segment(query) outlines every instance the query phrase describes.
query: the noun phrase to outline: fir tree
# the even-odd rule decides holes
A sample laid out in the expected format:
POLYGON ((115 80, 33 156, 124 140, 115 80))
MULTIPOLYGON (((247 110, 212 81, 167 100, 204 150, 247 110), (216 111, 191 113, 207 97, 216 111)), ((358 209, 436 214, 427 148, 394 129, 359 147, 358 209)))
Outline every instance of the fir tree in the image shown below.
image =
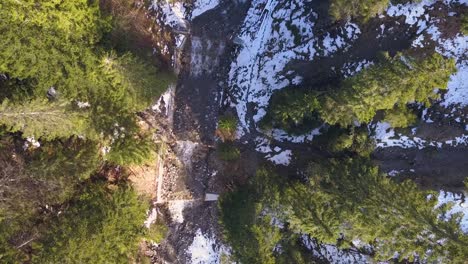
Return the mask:
POLYGON ((85 111, 73 110, 70 103, 59 101, 50 101, 37 99, 26 103, 21 103, 15 104, 5 100, 0 106, 0 124, 6 127, 9 132, 22 132, 23 137, 33 137, 37 139, 41 138, 46 139, 63 138, 67 138, 74 135, 86 136, 92 138, 96 135, 89 127, 87 119, 87 114, 85 111))
POLYGON ((390 0, 340 0, 331 0, 329 12, 332 17, 337 20, 341 19, 345 20, 351 18, 359 18, 365 21, 382 12, 389 4, 390 0))
POLYGON ((141 200, 131 188, 121 186, 112 191, 100 184, 95 184, 87 187, 76 200, 72 202, 70 208, 51 222, 46 235, 34 244, 34 254, 33 263, 127 263, 136 254, 139 240, 144 234, 143 225, 149 204, 141 200))

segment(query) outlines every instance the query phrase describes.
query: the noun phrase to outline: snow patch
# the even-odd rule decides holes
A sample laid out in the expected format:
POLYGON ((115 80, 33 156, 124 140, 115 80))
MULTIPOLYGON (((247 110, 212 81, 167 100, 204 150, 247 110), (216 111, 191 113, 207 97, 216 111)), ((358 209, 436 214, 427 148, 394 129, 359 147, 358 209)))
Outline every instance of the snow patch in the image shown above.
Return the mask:
POLYGON ((191 264, 220 264, 222 255, 230 255, 230 250, 226 247, 216 242, 214 238, 203 234, 201 230, 198 229, 192 243, 188 249, 188 252, 191 256, 191 264))
POLYGON ((183 211, 190 202, 181 200, 179 201, 169 201, 168 204, 168 208, 171 215, 172 220, 177 223, 183 223, 184 221, 183 211))
POLYGON ((437 206, 435 207, 439 207, 444 204, 452 203, 452 208, 445 214, 445 219, 449 219, 453 215, 459 213, 462 215, 461 221, 460 222, 460 226, 463 232, 468 233, 468 202, 466 199, 466 195, 459 194, 455 194, 451 192, 447 192, 442 190, 439 193, 437 206))
POLYGON ((274 91, 292 85, 296 85, 303 80, 299 77, 291 76, 291 73, 283 73, 287 63, 294 59, 310 61, 316 56, 320 54, 330 55, 339 50, 349 47, 349 43, 357 38, 361 32, 357 25, 349 22, 337 30, 337 34, 333 36, 329 34, 324 37, 315 37, 312 30, 318 15, 311 10, 308 4, 313 0, 290 0, 286 6, 281 0, 253 0, 245 19, 240 34, 235 40, 240 46, 236 59, 232 62, 229 77, 229 86, 233 95, 232 106, 236 108, 242 129, 248 132, 252 129, 256 129, 256 123, 264 117, 271 96, 274 91), (251 106, 248 110, 247 105, 251 106))
POLYGON ((268 160, 278 165, 282 165, 286 166, 290 163, 292 155, 292 151, 290 150, 285 150, 277 154, 270 157, 267 156, 268 160))
POLYGON ((279 129, 273 129, 272 134, 273 138, 281 142, 302 143, 313 140, 314 136, 320 135, 321 134, 320 129, 323 127, 319 127, 311 131, 310 133, 302 135, 289 135, 286 131, 279 129))
POLYGON ((356 62, 349 62, 344 64, 342 70, 341 68, 341 73, 342 73, 344 77, 350 77, 355 75, 364 69, 368 68, 369 67, 374 64, 372 61, 369 61, 364 59, 364 60, 356 62))
POLYGON ((172 1, 168 0, 153 0, 152 9, 157 10, 161 10, 163 16, 162 20, 164 24, 170 26, 174 28, 181 27, 187 27, 185 20, 187 11, 185 7, 182 2, 176 2, 172 3, 172 1))
POLYGON ((148 212, 148 216, 144 223, 144 224, 146 228, 150 228, 151 224, 153 224, 157 219, 157 212, 156 208, 153 208, 152 210, 148 212))
POLYGON ((194 4, 194 8, 192 12, 192 19, 193 19, 210 10, 216 8, 219 4, 219 0, 196 0, 194 4))
POLYGON ((463 107, 468 105, 468 64, 458 67, 458 72, 451 76, 450 80, 447 87, 447 92, 444 97, 444 101, 442 103, 443 106, 447 107, 451 105, 459 105, 463 107))
POLYGON ((399 133, 397 134, 388 122, 378 122, 378 123, 369 125, 369 129, 374 131, 375 135, 373 137, 376 141, 377 148, 395 147, 408 148, 415 148, 422 149, 428 147, 434 147, 441 148, 445 145, 446 146, 468 146, 468 135, 464 134, 460 136, 444 142, 432 141, 425 140, 418 137, 410 137, 399 133))

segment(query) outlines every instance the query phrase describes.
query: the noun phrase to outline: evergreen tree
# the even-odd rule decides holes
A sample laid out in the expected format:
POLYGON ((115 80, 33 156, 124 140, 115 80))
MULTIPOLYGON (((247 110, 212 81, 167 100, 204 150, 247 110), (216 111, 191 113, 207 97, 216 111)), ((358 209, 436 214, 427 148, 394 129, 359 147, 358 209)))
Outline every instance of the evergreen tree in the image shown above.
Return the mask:
POLYGON ((22 132, 23 137, 33 137, 37 139, 41 138, 46 139, 63 138, 67 138, 74 135, 86 136, 92 138, 96 135, 89 127, 87 120, 87 114, 85 111, 73 110, 72 106, 67 102, 55 101, 50 102, 46 100, 37 99, 26 103, 21 103, 15 104, 5 99, 0 106, 0 124, 5 126, 9 132, 22 132))
POLYGON ((156 145, 150 136, 151 135, 144 135, 140 136, 136 135, 128 135, 114 141, 114 142, 111 146, 110 152, 106 155, 106 159, 110 162, 116 165, 142 165, 153 160, 155 156, 156 150, 156 145))
POLYGON ((83 92, 83 80, 88 76, 90 65, 94 64, 95 57, 91 49, 93 45, 97 43, 106 27, 106 23, 100 16, 97 1, 80 0, 68 1, 46 0, 42 1, 26 0, 5 0, 0 5, 0 31, 2 35, 0 42, 0 73, 8 74, 10 78, 22 80, 29 79, 34 80, 36 93, 43 96, 50 87, 54 86, 62 93, 67 95, 71 98, 83 92))
MULTIPOLYGON (((336 87, 327 87, 327 91, 302 91, 292 92, 297 95, 292 97, 285 96, 286 99, 270 105, 268 117, 273 125, 291 128, 303 122, 305 117, 317 115, 325 122, 332 125, 336 124, 343 127, 370 122, 378 111, 389 111, 393 109, 403 109, 409 103, 419 102, 429 106, 432 100, 438 98, 438 94, 434 93, 434 88, 446 89, 449 78, 456 70, 454 60, 445 58, 436 53, 424 59, 417 59, 399 54, 392 58, 385 54, 381 57, 381 62, 360 72, 356 75, 343 81, 336 87)), ((408 110, 404 109, 406 120, 398 125, 408 124, 411 120, 408 110)), ((275 98, 285 98, 283 97, 292 91, 284 90, 275 98)), ((395 114, 391 111, 389 115, 395 114)))
POLYGON ((132 189, 122 186, 113 191, 107 189, 104 185, 96 184, 87 187, 76 200, 71 203, 71 207, 51 221, 46 235, 40 240, 35 243, 33 263, 128 263, 137 251, 139 239, 144 235, 143 225, 149 205, 142 201, 132 189))
POLYGON ((430 106, 430 99, 435 99, 439 96, 433 92, 435 88, 446 89, 449 78, 456 70, 455 64, 454 60, 445 59, 440 55, 436 53, 431 56, 422 60, 418 60, 402 55, 398 55, 393 58, 386 56, 379 65, 372 66, 352 77, 345 80, 339 89, 328 94, 324 98, 320 98, 321 106, 318 110, 323 120, 330 124, 334 124, 349 125, 355 122, 370 122, 378 110, 389 110, 394 108, 395 104, 404 105, 410 102, 419 102, 430 106))
POLYGON ((365 21, 380 13, 385 10, 388 6, 390 1, 388 0, 331 0, 329 12, 332 17, 336 20, 343 19, 345 20, 351 18, 359 18, 365 21))
POLYGON ((422 257, 430 259, 443 259, 447 261, 457 261, 468 254, 464 249, 468 240, 468 236, 462 233, 459 226, 460 219, 456 215, 448 221, 441 220, 438 215, 445 212, 448 208, 433 209, 436 202, 435 193, 420 191, 414 183, 408 181, 398 184, 380 174, 377 169, 368 161, 362 159, 350 160, 333 160, 329 165, 319 164, 312 165, 308 184, 297 183, 288 188, 285 194, 285 219, 291 226, 293 230, 311 235, 326 243, 338 243, 345 247, 353 246, 352 241, 357 239, 368 243, 374 247, 376 260, 386 260, 392 258, 395 252, 399 252, 400 260, 404 258, 412 260, 415 253, 422 257), (432 250, 432 255, 425 254, 428 250, 432 250), (433 198, 427 200, 429 193, 433 198), (446 240, 442 245, 440 240, 446 240))

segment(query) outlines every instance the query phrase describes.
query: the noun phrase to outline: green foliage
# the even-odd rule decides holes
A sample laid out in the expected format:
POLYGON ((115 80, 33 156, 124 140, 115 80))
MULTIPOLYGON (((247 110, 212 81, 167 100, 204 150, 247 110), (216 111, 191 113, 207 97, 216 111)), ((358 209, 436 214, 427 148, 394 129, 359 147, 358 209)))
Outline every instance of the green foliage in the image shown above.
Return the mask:
POLYGON ((151 225, 145 237, 150 240, 154 242, 159 244, 160 242, 166 238, 168 231, 168 226, 163 221, 158 218, 156 222, 152 224, 151 225))
POLYGON ((236 160, 240 158, 240 150, 231 142, 221 142, 223 143, 219 143, 217 148, 218 154, 220 158, 221 159, 225 161, 231 161, 236 160))
POLYGON ((37 99, 26 103, 22 103, 14 104, 5 99, 0 106, 0 124, 5 126, 9 132, 22 132, 23 137, 33 137, 37 139, 41 138, 50 140, 56 138, 67 138, 73 135, 87 136, 91 138, 95 137, 95 133, 89 127, 87 118, 88 114, 84 111, 77 109, 73 109, 69 103, 58 101, 50 101, 37 99))
POLYGON ((320 106, 318 99, 315 93, 307 93, 294 89, 285 89, 278 93, 273 95, 269 110, 264 120, 262 120, 262 126, 265 127, 265 123, 272 122, 275 126, 279 126, 290 130, 303 124, 304 120, 308 120, 309 121, 314 119, 314 113, 320 106))
MULTIPOLYGON (((272 224, 276 209, 277 202, 280 194, 278 188, 281 184, 276 177, 271 177, 267 169, 263 168, 257 172, 256 178, 246 186, 243 186, 234 192, 222 196, 219 202, 220 214, 220 223, 224 231, 224 239, 228 241, 233 249, 233 258, 241 263, 263 264, 264 263, 289 263, 293 259, 303 259, 303 255, 292 257, 297 254, 302 246, 292 242, 288 233, 284 234, 280 228, 272 224), (279 245, 286 250, 286 255, 281 254, 273 250, 279 245)), ((309 258, 304 263, 311 263, 309 258)))
MULTIPOLYGON (((135 127, 134 113, 145 109, 166 89, 169 82, 174 79, 172 75, 160 72, 153 66, 130 54, 117 55, 113 52, 104 52, 98 45, 102 34, 109 29, 108 19, 100 14, 98 1, 81 0, 68 2, 49 0, 39 2, 30 0, 23 1, 9 0, 0 9, 0 31, 3 35, 0 46, 7 48, 0 50, 0 73, 7 75, 2 80, 0 86, 5 89, 4 99, 11 99, 14 103, 5 102, 10 107, 21 107, 27 110, 42 107, 45 113, 49 110, 60 111, 60 115, 55 114, 43 116, 48 119, 63 118, 54 122, 38 122, 34 126, 34 135, 40 135, 49 138, 64 137, 94 130, 108 136, 115 122, 128 128, 135 127), (90 103, 91 107, 82 119, 77 115, 84 115, 84 110, 79 113, 73 112, 68 102, 77 100, 90 103), (60 102, 47 105, 42 101, 50 87, 55 87, 60 102), (38 100, 17 102, 22 96, 32 96, 38 100), (57 128, 47 128, 51 123, 57 128), (56 129, 66 133, 56 133, 56 129)), ((19 122, 14 124, 6 124, 18 130, 23 128, 23 124, 19 122)))
POLYGON ((143 223, 146 217, 147 203, 142 201, 132 189, 125 187, 120 187, 114 191, 108 191, 104 185, 96 184, 86 188, 76 200, 71 203, 71 207, 62 214, 56 217, 55 221, 51 222, 46 235, 39 241, 35 243, 35 255, 32 263, 128 263, 130 258, 137 252, 138 243, 143 234, 143 223))
POLYGON ((354 122, 370 122, 378 110, 386 110, 393 109, 395 104, 404 105, 410 102, 419 102, 429 105, 431 99, 437 98, 437 94, 433 93, 434 88, 445 89, 450 77, 456 70, 455 64, 454 60, 444 58, 440 55, 436 53, 431 56, 422 60, 418 60, 400 55, 395 56, 394 58, 384 57, 383 61, 362 71, 355 76, 347 79, 343 82, 338 90, 332 92, 321 99, 321 107, 319 111, 323 120, 330 124, 350 125, 354 122))
POLYGON ((392 258, 395 251, 400 253, 400 259, 407 258, 411 260, 416 253, 423 257, 429 249, 433 252, 429 259, 439 259, 454 260, 452 251, 458 252, 467 245, 468 237, 462 233, 459 227, 459 221, 456 217, 447 222, 437 216, 448 208, 434 209, 436 199, 433 193, 431 200, 427 202, 428 192, 420 191, 413 182, 407 181, 399 184, 394 182, 378 173, 378 169, 366 160, 360 159, 350 160, 332 160, 329 165, 315 163, 311 166, 309 184, 298 183, 293 185, 285 192, 285 219, 290 224, 292 229, 298 232, 308 233, 326 243, 338 243, 345 247, 351 246, 351 241, 357 239, 367 242, 374 247, 376 260, 384 260, 392 258), (447 239, 446 245, 441 246, 436 240, 447 239), (446 252, 448 247, 450 252, 446 252))
POLYGON ((5 263, 24 262, 24 252, 16 249, 22 245, 26 248, 26 242, 37 237, 41 232, 39 223, 45 215, 44 208, 59 205, 69 200, 73 195, 78 184, 84 179, 89 178, 97 167, 98 161, 98 151, 95 142, 71 139, 65 142, 56 141, 50 142, 41 142, 41 147, 25 154, 26 157, 14 152, 10 142, 3 143, 4 148, 0 151, 0 183, 2 187, 0 191, 0 253, 0 262, 5 263))
POLYGON ((392 109, 385 112, 385 117, 384 121, 388 122, 395 128, 404 128, 413 125, 417 122, 417 117, 415 113, 407 107, 401 105, 397 105, 392 109))
MULTIPOLYGON (((425 59, 416 59, 399 54, 392 58, 387 55, 382 56, 381 62, 366 69, 354 76, 345 80, 337 87, 328 87, 326 91, 284 91, 281 95, 291 93, 295 96, 279 96, 283 100, 271 104, 268 115, 272 123, 287 129, 304 122, 308 116, 319 115, 322 120, 329 124, 345 127, 350 125, 370 122, 379 110, 390 110, 398 106, 402 109, 409 102, 419 102, 429 106, 431 100, 439 97, 434 92, 434 88, 445 89, 450 77, 456 70, 454 60, 444 58, 436 53, 425 59)), ((405 108, 405 115, 406 121, 397 118, 400 125, 411 121, 409 113, 405 108)))
POLYGON ((103 56, 100 65, 101 72, 105 77, 105 85, 102 89, 111 93, 115 92, 116 95, 111 94, 110 97, 119 96, 126 96, 120 99, 127 99, 129 111, 140 111, 146 108, 160 95, 166 90, 171 80, 173 80, 173 76, 167 74, 159 73, 156 67, 128 53, 118 57, 114 52, 103 56))
POLYGON ((81 182, 89 178, 98 168, 100 160, 98 146, 92 141, 84 141, 76 138, 72 138, 64 142, 58 141, 48 142, 44 142, 41 147, 33 151, 27 159, 27 164, 25 167, 26 172, 34 178, 40 181, 44 186, 35 192, 43 197, 35 201, 44 204, 60 204, 66 202, 73 194, 77 185, 81 182))
POLYGON ((360 156, 369 156, 374 149, 373 140, 369 138, 367 128, 365 127, 356 128, 354 127, 344 129, 339 127, 331 127, 326 134, 318 136, 317 141, 320 146, 320 141, 325 141, 328 149, 334 152, 341 152, 346 151, 354 153, 360 156))
POLYGON ((0 42, 0 72, 8 74, 10 78, 23 80, 28 79, 34 80, 36 93, 42 95, 52 86, 57 87, 59 91, 70 96, 74 96, 80 93, 82 89, 82 81, 88 73, 88 68, 95 58, 90 48, 100 39, 101 34, 106 28, 106 22, 100 16, 97 1, 80 0, 70 1, 45 0, 40 2, 32 0, 5 0, 0 7, 0 31, 2 35, 0 42))
POLYGON ((464 14, 463 14, 461 18, 460 26, 460 30, 464 36, 468 35, 468 15, 464 14))
POLYGON ((237 118, 231 115, 225 115, 221 117, 220 118, 218 122, 218 128, 217 133, 221 138, 224 141, 231 141, 235 140, 238 120, 237 122, 237 118))
POLYGON ((331 0, 329 12, 332 17, 336 20, 345 20, 351 18, 359 18, 365 21, 384 11, 389 4, 389 0, 331 0))
POLYGON ((255 190, 248 187, 244 187, 236 192, 223 197, 220 201, 221 217, 220 222, 225 231, 224 234, 225 238, 230 244, 234 250, 234 258, 243 263, 276 263, 272 251, 281 238, 278 228, 271 225, 271 217, 267 216, 263 217, 259 217, 262 207, 261 202, 258 198, 255 190))
POLYGON ((312 257, 304 252, 302 243, 297 240, 299 234, 307 234, 323 243, 335 244, 342 248, 355 248, 352 241, 359 240, 370 245, 372 249, 373 261, 385 261, 391 259, 397 251, 400 255, 400 262, 404 259, 412 261, 416 253, 430 261, 435 260, 447 263, 462 263, 467 257, 468 236, 460 230, 460 215, 454 215, 446 221, 439 217, 449 210, 451 206, 444 206, 434 209, 437 199, 435 193, 421 190, 411 181, 397 183, 381 174, 368 158, 347 159, 321 161, 311 164, 308 172, 309 178, 304 182, 287 181, 277 175, 266 170, 260 170, 256 178, 251 184, 223 197, 220 201, 221 223, 225 233, 225 238, 232 246, 236 259, 242 263, 311 263, 312 257), (285 224, 279 229, 273 225, 271 215, 285 224), (281 244, 282 251, 273 253, 271 248, 281 244))
POLYGON ((115 140, 111 146, 110 152, 105 156, 106 160, 116 165, 142 165, 147 163, 153 160, 155 156, 156 150, 156 145, 152 139, 150 135, 144 135, 140 136, 136 135, 126 135, 115 140))

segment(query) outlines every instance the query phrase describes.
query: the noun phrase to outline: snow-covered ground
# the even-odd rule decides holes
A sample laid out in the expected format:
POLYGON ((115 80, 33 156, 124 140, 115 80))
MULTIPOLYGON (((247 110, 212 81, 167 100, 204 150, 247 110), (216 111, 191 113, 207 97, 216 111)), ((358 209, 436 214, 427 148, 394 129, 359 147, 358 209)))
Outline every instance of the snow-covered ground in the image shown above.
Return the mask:
MULTIPOLYGON (((236 42, 243 43, 240 48, 236 57, 232 63, 229 75, 229 87, 233 95, 232 106, 236 108, 239 119, 238 137, 257 129, 257 123, 265 116, 269 101, 274 91, 293 85, 299 85, 303 78, 286 69, 287 64, 293 60, 311 60, 317 56, 331 56, 338 51, 347 49, 361 32, 356 24, 348 23, 337 30, 337 34, 327 34, 318 37, 313 35, 313 28, 317 19, 317 14, 305 6, 312 0, 253 0, 244 22, 240 33, 236 42), (252 111, 248 109, 247 105, 252 106, 252 111)), ((266 154, 266 158, 276 164, 288 165, 292 158, 292 152, 271 145, 266 138, 272 136, 276 141, 299 143, 311 141, 315 135, 320 135, 317 129, 303 135, 292 136, 281 130, 265 131, 258 131, 267 134, 264 139, 257 139, 257 150, 266 154)), ((356 71, 360 68, 366 67, 363 63, 349 70, 356 71)))
POLYGON ((239 38, 243 45, 232 64, 229 76, 229 85, 234 96, 233 105, 236 109, 240 120, 241 129, 247 132, 256 127, 256 123, 265 116, 268 104, 273 91, 300 83, 301 78, 290 72, 285 72, 286 65, 294 59, 311 60, 318 55, 332 55, 339 50, 349 48, 350 44, 361 32, 357 25, 349 23, 338 29, 337 35, 326 34, 325 36, 318 37, 314 35, 312 30, 318 15, 305 7, 312 0, 254 0, 246 16, 239 38), (252 121, 248 115, 247 105, 253 105, 252 121))
POLYGON ((195 18, 212 9, 216 8, 219 4, 221 0, 194 0, 193 6, 191 12, 183 2, 184 1, 158 0, 153 0, 151 8, 161 10, 164 16, 163 21, 166 25, 176 28, 180 26, 186 27, 186 20, 190 20, 195 18))
POLYGON ((225 246, 220 244, 216 242, 214 238, 202 233, 201 229, 198 229, 192 243, 188 249, 188 253, 191 255, 191 264, 217 264, 226 263, 224 259, 222 262, 223 257, 230 256, 230 249, 225 246))
MULTIPOLYGON (((448 84, 448 90, 444 97, 443 106, 448 107, 452 105, 458 105, 462 107, 468 106, 468 62, 465 61, 464 64, 460 64, 458 67, 458 71, 456 74, 452 75, 450 80, 448 84)), ((465 42, 468 43, 468 38, 465 42)), ((468 53, 468 49, 466 52, 468 53)))
POLYGON ((438 203, 435 207, 439 207, 444 204, 451 203, 452 205, 451 209, 446 213, 448 214, 444 216, 448 219, 452 215, 457 213, 461 214, 461 221, 460 225, 463 232, 468 233, 468 203, 466 193, 464 198, 461 194, 455 194, 451 192, 446 192, 442 190, 439 194, 438 199, 438 203))
POLYGON ((180 2, 176 2, 172 3, 172 1, 166 0, 153 0, 152 8, 156 10, 161 10, 163 16, 162 21, 167 25, 176 28, 182 26, 186 26, 185 18, 189 18, 187 15, 187 11, 184 5, 180 2))
POLYGON ((217 7, 219 4, 219 0, 195 0, 194 4, 194 8, 192 12, 192 19, 212 9, 217 7))
POLYGON ((374 139, 376 140, 377 146, 379 148, 391 147, 412 148, 417 148, 421 149, 427 147, 434 147, 441 148, 445 146, 464 146, 468 145, 468 135, 464 134, 449 140, 444 141, 442 142, 425 140, 415 136, 407 135, 396 133, 389 123, 385 122, 379 122, 369 126, 372 131, 375 131, 374 139))
POLYGON ((183 215, 184 209, 192 204, 192 202, 188 201, 180 200, 177 200, 173 201, 169 201, 168 204, 168 209, 171 215, 172 221, 176 223, 183 223, 184 221, 184 217, 183 215))

